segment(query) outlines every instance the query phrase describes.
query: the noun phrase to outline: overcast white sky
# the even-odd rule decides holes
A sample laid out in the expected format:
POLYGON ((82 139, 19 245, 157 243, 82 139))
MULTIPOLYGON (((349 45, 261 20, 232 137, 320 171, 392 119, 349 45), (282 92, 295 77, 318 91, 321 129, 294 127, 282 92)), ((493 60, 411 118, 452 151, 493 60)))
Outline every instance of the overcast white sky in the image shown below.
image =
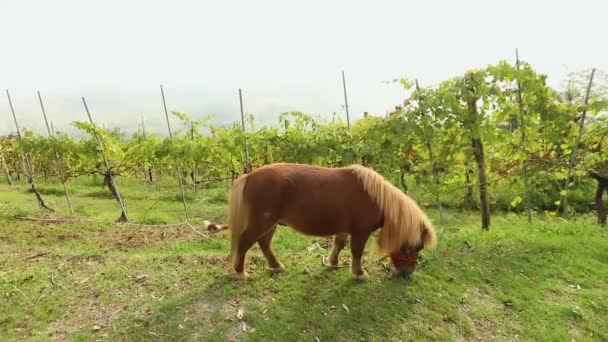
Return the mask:
MULTIPOLYGON (((548 74, 551 85, 559 85, 568 72, 593 67, 608 69, 608 29, 606 25, 607 0, 501 1, 315 1, 152 1, 0 0, 0 88, 10 90, 21 126, 43 132, 43 122, 35 91, 40 89, 49 116, 58 130, 68 130, 70 121, 86 119, 80 98, 85 96, 96 122, 129 130, 135 129, 144 114, 149 129, 164 134, 166 130, 159 85, 164 85, 170 110, 183 111, 196 118, 215 112, 217 123, 239 119, 238 88, 242 87, 246 111, 266 122, 276 122, 277 114, 289 110, 300 110, 329 117, 334 111, 344 115, 341 70, 345 69, 352 120, 360 118, 365 110, 380 116, 403 100, 403 91, 397 83, 388 85, 381 82, 401 77, 418 78, 422 84, 434 83, 476 67, 514 58, 514 49, 518 47, 522 58, 532 63, 538 71, 548 74)), ((0 134, 14 130, 5 93, 0 95, 0 134)))

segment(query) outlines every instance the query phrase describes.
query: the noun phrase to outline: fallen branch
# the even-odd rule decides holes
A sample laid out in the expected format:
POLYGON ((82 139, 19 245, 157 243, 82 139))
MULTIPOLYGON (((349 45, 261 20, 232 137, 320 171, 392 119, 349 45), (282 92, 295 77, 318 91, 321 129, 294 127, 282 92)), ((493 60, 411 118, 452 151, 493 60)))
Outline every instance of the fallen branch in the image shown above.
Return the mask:
MULTIPOLYGON (((149 224, 141 224, 129 222, 123 222, 120 224, 139 227, 165 228, 176 227, 187 227, 200 236, 206 239, 210 239, 209 235, 203 233, 197 230, 193 225, 188 222, 184 223, 170 224, 157 224, 153 225, 149 224)), ((40 218, 19 216, 14 218, 24 220, 38 222, 51 222, 55 223, 68 222, 90 222, 110 224, 114 224, 116 222, 90 219, 78 218, 66 219, 56 219, 40 218)), ((217 225, 205 220, 204 228, 213 233, 218 232, 228 228, 222 225, 217 225)))
MULTIPOLYGON (((69 222, 90 222, 111 224, 117 223, 113 221, 107 221, 91 219, 79 218, 38 218, 34 217, 18 216, 16 219, 38 222, 56 222, 60 223, 69 222)), ((184 223, 168 224, 146 224, 127 222, 125 222, 120 225, 140 226, 145 227, 179 227, 188 225, 184 223)))
POLYGON ((188 227, 193 231, 199 235, 200 236, 208 240, 211 239, 207 235, 200 232, 195 228, 188 222, 186 222, 188 227))
POLYGON ((40 252, 42 253, 37 253, 37 254, 26 257, 24 260, 29 260, 39 257, 44 256, 50 254, 50 252, 40 252))

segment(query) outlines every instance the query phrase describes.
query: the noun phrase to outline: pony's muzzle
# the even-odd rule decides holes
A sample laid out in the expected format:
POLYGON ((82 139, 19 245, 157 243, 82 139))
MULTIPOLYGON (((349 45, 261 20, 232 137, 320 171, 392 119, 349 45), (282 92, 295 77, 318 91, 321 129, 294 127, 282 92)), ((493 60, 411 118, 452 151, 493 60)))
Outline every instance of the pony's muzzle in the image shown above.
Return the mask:
POLYGON ((404 276, 408 276, 412 274, 416 270, 417 262, 417 256, 410 253, 395 253, 390 256, 393 267, 394 273, 398 275, 404 276))
POLYGON ((415 267, 409 268, 410 267, 405 268, 401 267, 402 268, 394 268, 393 270, 393 274, 396 276, 405 278, 409 278, 415 271, 415 267))

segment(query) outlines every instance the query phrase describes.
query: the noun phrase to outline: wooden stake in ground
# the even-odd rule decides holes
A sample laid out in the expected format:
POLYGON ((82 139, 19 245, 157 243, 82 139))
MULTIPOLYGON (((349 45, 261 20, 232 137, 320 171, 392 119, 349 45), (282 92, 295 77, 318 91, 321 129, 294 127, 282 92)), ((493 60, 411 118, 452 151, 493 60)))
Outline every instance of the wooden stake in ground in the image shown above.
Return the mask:
MULTIPOLYGON (((526 130, 525 132, 526 126, 524 122, 525 116, 521 89, 521 85, 519 79, 517 79, 518 96, 518 100, 520 116, 520 120, 519 127, 521 131, 522 139, 522 144, 524 151, 525 156, 523 161, 524 185, 524 200, 526 208, 527 214, 528 223, 532 223, 531 204, 530 205, 529 193, 527 155, 526 147, 527 141, 526 130)), ((519 73, 520 62, 519 59, 518 51, 516 48, 516 68, 519 73)), ((516 120, 512 120, 512 123, 516 123, 516 120)))
MULTIPOLYGON (((37 188, 34 177, 34 173, 28 155, 23 150, 20 145, 20 152, 23 158, 24 170, 27 181, 30 183, 32 191, 33 191, 36 197, 39 208, 43 208, 52 212, 55 211, 46 205, 40 193, 37 188)), ((10 94, 7 88, 6 92, 10 107, 11 111, 13 117, 18 138, 21 143, 22 138, 19 125, 16 116, 10 95, 10 94)))
MULTIPOLYGON (((195 159, 193 163, 191 174, 192 183, 193 187, 194 190, 197 191, 197 180, 196 182, 197 176, 197 164, 195 159)), ((191 141, 195 141, 194 134, 194 122, 190 122, 190 137, 191 141)))
POLYGON ((344 94, 345 108, 347 121, 347 125, 350 130, 350 123, 349 110, 347 96, 346 86, 344 70, 342 70, 343 89, 344 94))
MULTIPOLYGON (((183 174, 179 164, 178 158, 176 156, 175 161, 175 165, 178 178, 179 184, 183 205, 185 215, 186 219, 186 225, 193 231, 205 239, 209 239, 209 237, 199 231, 192 225, 186 201, 184 187, 182 178, 183 174)), ((161 95, 162 97, 164 110, 170 139, 173 139, 166 103, 163 87, 164 86, 160 85, 161 95)))
POLYGON ((104 176, 104 183, 110 190, 115 198, 119 203, 121 207, 121 215, 117 222, 130 222, 127 214, 126 205, 123 200, 119 192, 113 176, 114 174, 111 168, 106 154, 101 139, 97 133, 95 125, 93 121, 89 110, 84 97, 82 99, 85 109, 87 115, 90 122, 93 126, 94 134, 104 160, 104 163, 106 167, 106 172, 104 176))
MULTIPOLYGON (((190 226, 190 217, 187 205, 182 177, 182 171, 178 160, 176 156, 175 161, 175 165, 181 194, 186 221, 190 226)), ((170 139, 173 140, 172 132, 166 104, 165 96, 162 84, 160 87, 164 110, 167 125, 170 139)))
MULTIPOLYGON (((152 166, 149 166, 147 170, 147 176, 150 184, 152 184, 154 183, 154 179, 153 175, 152 166)), ((146 132, 144 120, 144 119, 143 115, 141 119, 142 128, 142 132, 144 139, 146 136, 146 132)))
POLYGON ((249 158, 249 154, 248 150, 247 139, 246 133, 247 133, 245 124, 244 115, 243 105, 242 94, 241 88, 239 88, 239 97, 240 107, 242 126, 244 141, 244 149, 245 159, 244 172, 247 173, 251 172, 251 166, 249 158))
MULTIPOLYGON (((55 159, 58 175, 63 186, 65 195, 68 205, 70 211, 70 215, 73 215, 73 208, 67 187, 66 182, 63 178, 63 174, 61 169, 60 160, 58 152, 54 148, 55 159)), ((41 96, 39 91, 37 91, 38 96, 45 122, 49 138, 53 139, 54 135, 50 128, 46 113, 41 96)))
POLYGON ((562 198, 562 205, 563 211, 562 213, 564 217, 568 216, 568 198, 567 193, 569 190, 570 184, 570 180, 574 166, 577 156, 578 150, 583 133, 584 129, 584 125, 587 111, 586 105, 587 106, 589 98, 593 80, 596 68, 593 68, 590 76, 588 85, 586 91, 584 102, 585 109, 584 109, 581 117, 579 126, 579 130, 572 152, 567 172, 564 189, 566 193, 562 198))
POLYGON ((2 163, 3 167, 6 177, 6 179, 9 185, 12 186, 14 185, 9 169, 3 154, 0 151, 0 163, 2 163))

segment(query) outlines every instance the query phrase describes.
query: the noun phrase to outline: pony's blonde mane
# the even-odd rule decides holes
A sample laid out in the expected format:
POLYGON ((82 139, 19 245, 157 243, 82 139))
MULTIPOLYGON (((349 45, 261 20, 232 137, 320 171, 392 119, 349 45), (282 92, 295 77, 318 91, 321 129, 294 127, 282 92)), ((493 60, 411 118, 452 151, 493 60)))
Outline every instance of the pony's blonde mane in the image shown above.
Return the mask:
POLYGON ((377 241, 377 252, 383 255, 390 254, 399 251, 403 244, 407 244, 413 247, 423 244, 425 248, 433 248, 436 244, 437 238, 433 227, 427 216, 413 200, 392 184, 384 179, 381 175, 370 169, 360 165, 351 165, 347 167, 352 169, 355 174, 361 182, 363 187, 368 194, 376 203, 384 215, 384 224, 377 241))

